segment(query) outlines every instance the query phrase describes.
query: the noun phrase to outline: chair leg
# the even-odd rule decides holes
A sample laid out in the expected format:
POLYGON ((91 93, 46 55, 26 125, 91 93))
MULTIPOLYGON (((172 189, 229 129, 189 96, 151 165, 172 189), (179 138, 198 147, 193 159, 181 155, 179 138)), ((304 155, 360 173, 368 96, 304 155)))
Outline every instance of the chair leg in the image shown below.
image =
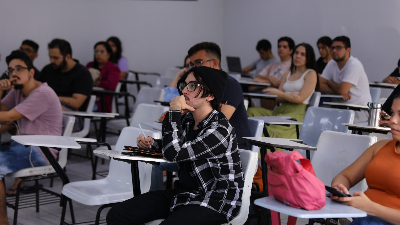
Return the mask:
POLYGON ((39 212, 39 187, 38 180, 35 180, 35 187, 36 203, 36 212, 39 212))
POLYGON ((67 202, 64 198, 66 197, 63 195, 62 194, 61 199, 60 203, 62 204, 62 212, 60 221, 60 225, 65 225, 65 216, 67 204, 67 202))
POLYGON ((75 219, 73 207, 72 202, 72 200, 68 198, 69 205, 70 207, 70 211, 72 224, 75 224, 75 219))
POLYGON ((17 187, 15 199, 15 203, 14 216, 13 225, 17 225, 18 211, 19 206, 19 202, 21 187, 24 182, 23 178, 19 183, 17 187))
POLYGON ((99 225, 100 220, 100 216, 103 209, 114 206, 116 203, 112 203, 110 204, 102 205, 97 211, 96 216, 95 225, 99 225))
POLYGON ((94 163, 93 160, 91 161, 93 162, 92 167, 93 174, 92 175, 92 180, 95 180, 96 178, 97 165, 98 161, 98 157, 94 155, 93 154, 94 159, 94 163))

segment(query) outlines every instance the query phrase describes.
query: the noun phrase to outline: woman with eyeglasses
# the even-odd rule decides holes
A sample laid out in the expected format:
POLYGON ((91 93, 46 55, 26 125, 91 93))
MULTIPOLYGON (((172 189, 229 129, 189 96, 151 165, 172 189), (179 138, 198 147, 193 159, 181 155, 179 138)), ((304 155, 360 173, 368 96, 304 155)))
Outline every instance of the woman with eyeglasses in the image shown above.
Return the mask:
POLYGON ((114 64, 118 66, 121 72, 120 75, 120 79, 126 79, 127 75, 128 75, 129 69, 128 60, 123 56, 122 55, 122 44, 119 38, 114 36, 107 38, 107 42, 110 46, 112 50, 113 54, 111 60, 114 64))
MULTIPOLYGON (((111 48, 107 42, 97 42, 94 47, 94 62, 89 62, 86 66, 92 74, 94 82, 94 86, 97 86, 105 89, 106 90, 114 91, 120 79, 120 69, 109 60, 112 58, 113 53, 111 48), (96 79, 96 70, 99 75, 96 79)), ((104 101, 105 103, 104 108, 104 112, 112 112, 112 106, 111 104, 113 96, 109 95, 104 95, 104 101)), ((97 103, 98 111, 103 111, 99 100, 97 103)))
MULTIPOLYGON (((297 120, 298 121, 303 121, 305 114, 306 108, 314 91, 319 89, 318 78, 317 74, 315 70, 316 66, 315 56, 313 48, 308 43, 301 43, 295 47, 292 56, 292 61, 290 71, 282 77, 282 81, 278 89, 276 88, 265 88, 262 93, 273 95, 277 95, 276 101, 282 104, 274 110, 268 110, 264 108, 254 108, 256 107, 249 108, 247 112, 249 117, 260 116, 288 116, 297 120)), ((289 127, 277 125, 266 126, 270 137, 295 139, 297 138, 295 126, 293 125, 289 127)))

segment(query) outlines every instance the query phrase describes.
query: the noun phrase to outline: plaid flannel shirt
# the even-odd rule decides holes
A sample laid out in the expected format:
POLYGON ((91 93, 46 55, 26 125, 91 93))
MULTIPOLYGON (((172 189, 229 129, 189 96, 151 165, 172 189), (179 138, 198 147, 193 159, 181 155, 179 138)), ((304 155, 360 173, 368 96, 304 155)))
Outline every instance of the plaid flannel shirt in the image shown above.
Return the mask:
POLYGON ((195 122, 191 113, 187 113, 181 117, 181 111, 168 111, 164 120, 162 128, 163 139, 153 141, 153 147, 158 148, 162 147, 163 157, 170 162, 177 162, 190 161, 192 168, 191 174, 198 182, 199 187, 198 191, 188 192, 182 192, 176 195, 171 207, 171 211, 176 207, 182 205, 198 205, 206 207, 225 215, 228 222, 231 220, 239 213, 241 202, 244 181, 240 158, 234 129, 230 124, 222 112, 213 110, 205 119, 198 124, 198 133, 195 139, 191 141, 186 141, 187 129, 195 122))

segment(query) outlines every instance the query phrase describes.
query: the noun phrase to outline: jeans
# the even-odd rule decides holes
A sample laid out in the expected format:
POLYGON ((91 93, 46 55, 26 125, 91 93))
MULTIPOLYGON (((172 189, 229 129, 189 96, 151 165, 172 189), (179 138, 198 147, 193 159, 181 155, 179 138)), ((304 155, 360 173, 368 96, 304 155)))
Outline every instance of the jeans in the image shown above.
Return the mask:
POLYGON ((151 183, 150 191, 163 190, 163 171, 173 172, 177 172, 178 170, 178 164, 176 163, 167 163, 163 162, 159 164, 161 165, 154 165, 152 166, 151 183))
POLYGON ((9 146, 0 146, 0 180, 7 174, 19 171, 19 170, 32 167, 32 165, 35 167, 48 165, 48 163, 44 156, 38 147, 34 146, 30 146, 26 147, 14 141, 13 140, 9 146), (32 148, 32 153, 31 151, 32 148))
POLYGON ((184 205, 174 208, 173 212, 170 212, 170 208, 177 193, 175 189, 167 189, 169 190, 152 191, 136 196, 123 202, 117 204, 111 208, 107 215, 107 225, 140 225, 158 219, 166 219, 159 225, 178 225, 182 224, 199 225, 219 225, 227 222, 225 215, 208 208, 198 205, 184 205))
POLYGON ((368 215, 366 217, 356 218, 348 225, 391 225, 391 223, 385 221, 377 217, 368 215))

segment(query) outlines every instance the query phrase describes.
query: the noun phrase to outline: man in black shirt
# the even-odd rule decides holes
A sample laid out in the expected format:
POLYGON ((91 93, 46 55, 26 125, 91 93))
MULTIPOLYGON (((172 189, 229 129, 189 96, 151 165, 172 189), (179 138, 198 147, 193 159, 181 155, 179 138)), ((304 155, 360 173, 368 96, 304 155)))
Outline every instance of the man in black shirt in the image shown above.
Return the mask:
POLYGON ((80 64, 72 58, 72 50, 69 42, 61 39, 53 39, 48 45, 49 55, 51 63, 43 68, 37 81, 46 82, 54 90, 59 98, 64 110, 73 110, 86 111, 87 105, 90 98, 91 90, 92 92, 93 81, 89 71, 84 66, 80 64))
MULTIPOLYGON (((37 58, 38 56, 38 52, 39 46, 36 42, 27 39, 23 41, 20 47, 20 51, 24 52, 30 59, 32 62, 33 63, 36 57, 37 58)), ((34 77, 36 80, 39 75, 40 71, 35 67, 33 67, 33 68, 35 72, 34 77)))

